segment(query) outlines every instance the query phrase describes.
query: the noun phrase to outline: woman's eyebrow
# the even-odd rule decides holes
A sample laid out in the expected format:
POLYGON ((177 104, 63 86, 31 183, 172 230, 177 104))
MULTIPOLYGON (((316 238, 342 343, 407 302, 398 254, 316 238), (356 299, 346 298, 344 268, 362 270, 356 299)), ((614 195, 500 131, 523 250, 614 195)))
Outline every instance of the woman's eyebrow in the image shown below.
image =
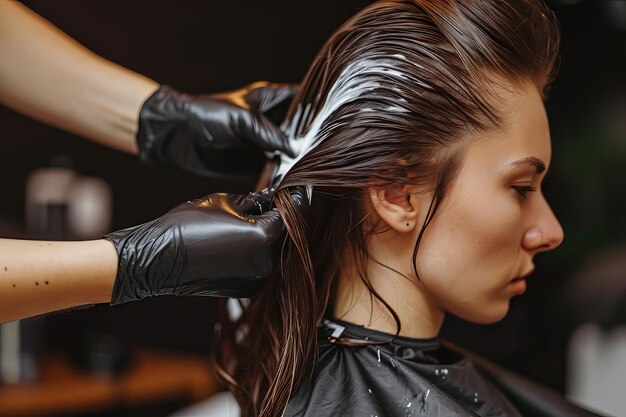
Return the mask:
POLYGON ((536 169, 537 174, 541 174, 542 173, 546 170, 546 166, 544 162, 540 159, 536 157, 532 156, 531 156, 519 160, 512 163, 513 166, 528 165, 534 166, 536 169))

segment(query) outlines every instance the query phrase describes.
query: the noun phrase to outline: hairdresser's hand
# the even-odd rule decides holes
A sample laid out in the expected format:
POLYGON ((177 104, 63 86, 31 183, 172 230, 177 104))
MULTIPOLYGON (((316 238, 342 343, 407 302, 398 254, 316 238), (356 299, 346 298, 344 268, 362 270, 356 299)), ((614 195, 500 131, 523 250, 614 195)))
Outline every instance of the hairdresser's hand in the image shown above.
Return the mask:
POLYGON ((192 95, 180 93, 168 86, 163 86, 143 104, 140 112, 137 139, 140 157, 146 161, 174 165, 198 174, 208 174, 214 171, 209 157, 222 150, 240 149, 246 147, 257 146, 259 150, 273 151, 277 150, 295 156, 286 137, 264 114, 279 104, 293 97, 297 89, 297 85, 257 82, 239 90, 209 95, 192 95))
POLYGON ((271 193, 265 191, 246 195, 216 194, 182 204, 154 221, 107 235, 114 244, 118 254, 119 264, 111 304, 117 304, 157 295, 204 295, 227 296, 240 298, 254 295, 261 287, 265 278, 272 272, 284 231, 282 222, 276 209, 270 210, 271 193))

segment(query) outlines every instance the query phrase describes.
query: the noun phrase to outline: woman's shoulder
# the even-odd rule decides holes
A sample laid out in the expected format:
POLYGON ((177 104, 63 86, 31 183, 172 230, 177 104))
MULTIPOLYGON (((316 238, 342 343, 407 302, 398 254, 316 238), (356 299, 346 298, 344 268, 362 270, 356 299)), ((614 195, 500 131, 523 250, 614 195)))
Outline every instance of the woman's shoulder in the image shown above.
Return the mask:
POLYGON ((286 415, 290 417, 359 416, 408 416, 412 415, 429 416, 453 415, 466 416, 477 416, 474 412, 469 411, 443 391, 439 390, 429 379, 421 375, 396 356, 392 351, 384 346, 374 346, 348 347, 322 341, 319 348, 317 360, 312 373, 292 398, 289 404, 286 415))
POLYGON ((453 351, 471 358, 477 370, 482 374, 496 387, 525 415, 552 417, 553 416, 586 417, 598 416, 599 415, 571 403, 562 395, 528 379, 507 370, 479 356, 465 352, 460 348, 448 342, 444 344, 446 349, 453 351))

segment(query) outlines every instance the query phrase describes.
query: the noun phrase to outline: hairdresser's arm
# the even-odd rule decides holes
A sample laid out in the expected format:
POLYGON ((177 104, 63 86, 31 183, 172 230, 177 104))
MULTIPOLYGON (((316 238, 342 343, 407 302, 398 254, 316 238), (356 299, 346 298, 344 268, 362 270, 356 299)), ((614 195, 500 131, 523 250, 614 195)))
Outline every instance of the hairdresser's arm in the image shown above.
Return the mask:
POLYGON ((184 94, 104 59, 91 52, 47 21, 16 1, 0 1, 0 103, 36 119, 125 152, 139 154, 144 161, 175 165, 200 174, 213 173, 207 156, 224 149, 238 149, 250 145, 270 151, 279 150, 292 155, 286 136, 262 114, 295 94, 295 87, 291 85, 256 83, 239 90, 226 93, 196 96, 184 94))
MULTIPOLYGON (((49 242, 0 239, 0 323, 69 307, 105 302, 117 304, 159 295, 189 295, 247 297, 256 293, 273 270, 284 232, 283 223, 276 209, 270 210, 271 194, 265 191, 246 195, 216 194, 182 204, 154 221, 112 233, 102 240, 81 242, 49 242)), ((297 207, 303 209, 308 203, 303 190, 295 190, 292 195, 297 207)))
POLYGON ((82 305, 106 302, 110 300, 117 269, 117 255, 111 242, 104 240, 80 242, 55 242, 0 239, 0 323, 62 309, 82 305))
POLYGON ((31 117, 128 153, 137 153, 135 135, 137 128, 139 108, 146 99, 158 89, 159 85, 154 81, 97 56, 48 22, 17 1, 0 1, 0 100, 3 104, 31 117))

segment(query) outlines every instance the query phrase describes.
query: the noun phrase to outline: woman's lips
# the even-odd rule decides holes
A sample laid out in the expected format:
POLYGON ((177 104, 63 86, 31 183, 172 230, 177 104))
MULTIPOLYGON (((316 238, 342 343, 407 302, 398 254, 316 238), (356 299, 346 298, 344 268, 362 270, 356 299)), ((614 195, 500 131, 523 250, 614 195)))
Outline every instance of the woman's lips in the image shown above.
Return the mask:
POLYGON ((517 277, 511 280, 509 284, 513 291, 515 293, 519 295, 523 294, 527 288, 527 283, 525 278, 531 274, 534 270, 534 265, 531 265, 525 272, 521 274, 517 277))
POLYGON ((519 295, 523 294, 526 291, 527 285, 526 281, 524 277, 520 277, 515 279, 510 282, 510 285, 515 293, 519 295))

